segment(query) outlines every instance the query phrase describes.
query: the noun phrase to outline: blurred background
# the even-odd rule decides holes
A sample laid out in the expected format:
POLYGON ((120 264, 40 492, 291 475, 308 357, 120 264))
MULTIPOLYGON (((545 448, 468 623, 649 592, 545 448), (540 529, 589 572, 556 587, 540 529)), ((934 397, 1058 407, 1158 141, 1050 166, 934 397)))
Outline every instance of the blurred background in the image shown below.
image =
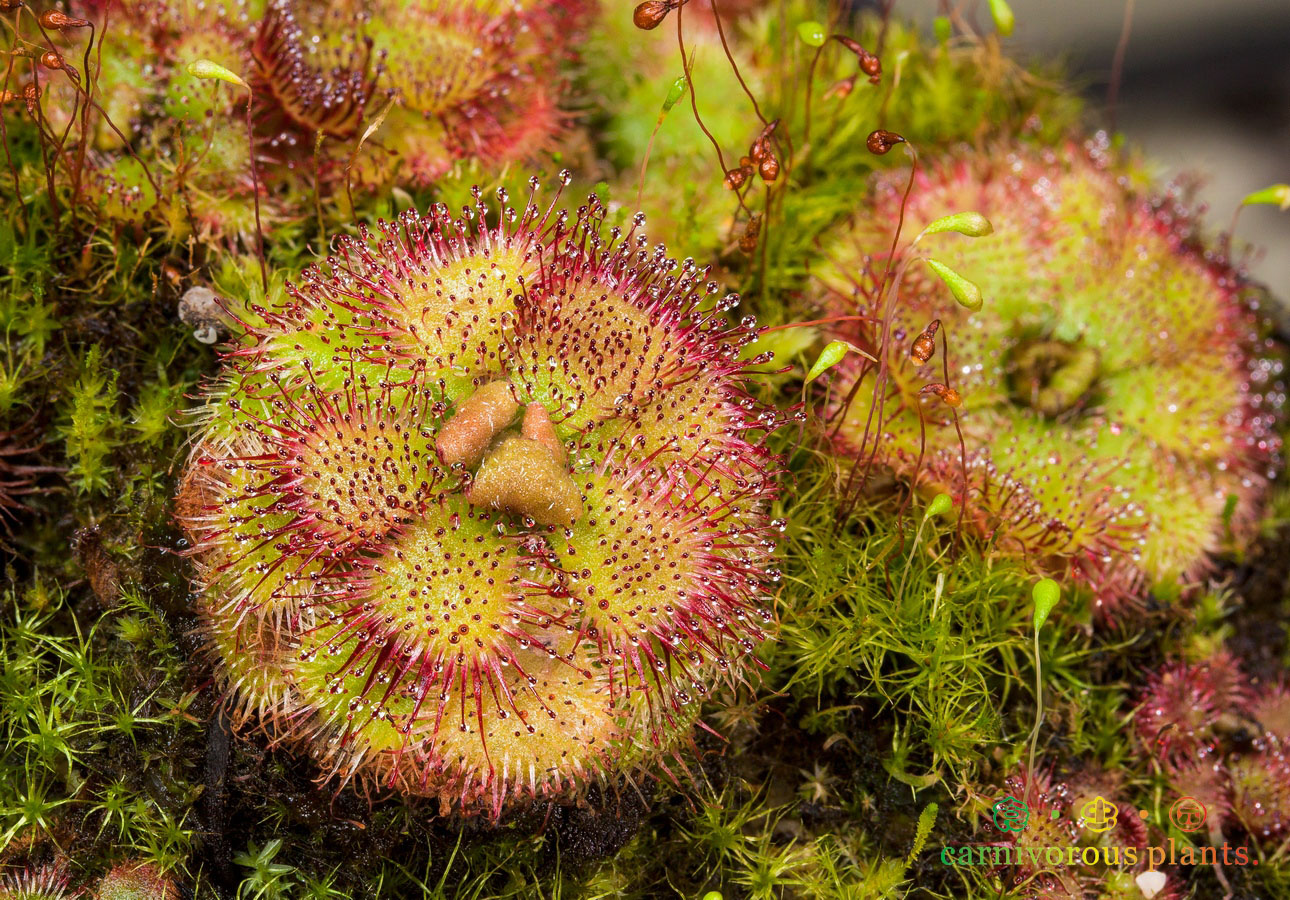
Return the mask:
MULTIPOLYGON (((1210 232, 1227 228, 1237 204, 1247 193, 1274 183, 1290 183, 1290 0, 1008 0, 1016 16, 1016 30, 1007 43, 1016 54, 1064 59, 1096 108, 1105 109, 1114 56, 1123 31, 1127 1, 1132 15, 1114 123, 1156 163, 1163 178, 1192 175, 1202 179, 1201 199, 1210 207, 1204 222, 1210 232)), ((1241 214, 1236 237, 1262 249, 1249 268, 1255 277, 1263 281, 1284 301, 1290 302, 1290 212, 1270 207, 1248 207, 1241 214)), ((896 11, 929 27, 943 5, 939 0, 896 0, 896 11)), ((986 0, 950 0, 984 31, 992 30, 986 0)))

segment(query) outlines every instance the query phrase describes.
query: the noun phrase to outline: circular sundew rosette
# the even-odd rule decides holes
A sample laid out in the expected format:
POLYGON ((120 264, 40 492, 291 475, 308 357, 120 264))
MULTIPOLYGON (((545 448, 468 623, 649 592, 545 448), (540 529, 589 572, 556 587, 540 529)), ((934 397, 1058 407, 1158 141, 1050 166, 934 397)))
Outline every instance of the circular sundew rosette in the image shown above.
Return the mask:
POLYGON ((647 243, 639 216, 628 229, 608 228, 594 196, 573 215, 537 204, 537 182, 523 209, 477 201, 456 217, 442 205, 336 242, 326 264, 306 270, 277 305, 248 309, 249 325, 214 386, 177 508, 192 541, 208 645, 244 719, 258 719, 277 740, 302 744, 322 765, 323 778, 438 797, 444 810, 497 816, 523 798, 566 796, 591 781, 668 764, 714 687, 747 679, 755 646, 771 629, 765 589, 775 580, 773 524, 765 518, 779 464, 764 442, 784 418, 746 394, 743 349, 757 334, 750 318, 732 327, 708 273, 647 243))
MULTIPOLYGON (((181 234, 193 229, 202 237, 249 242, 256 230, 254 195, 259 176, 260 218, 267 227, 296 216, 315 192, 326 195, 350 185, 376 190, 395 184, 429 186, 464 160, 497 166, 538 156, 557 142, 568 121, 561 69, 594 7, 586 0, 539 4, 481 0, 447 3, 438 0, 306 3, 299 0, 225 0, 213 3, 144 1, 135 3, 87 2, 75 11, 93 23, 103 42, 98 108, 83 116, 81 89, 65 72, 41 70, 43 128, 78 141, 82 122, 88 129, 83 193, 89 202, 111 221, 139 225, 159 221, 181 234), (251 85, 253 151, 245 119, 246 90, 189 73, 189 64, 209 60, 244 78, 251 85)), ((66 63, 79 71, 87 29, 70 29, 53 36, 66 63)))
MULTIPOLYGON (((839 328, 839 335, 876 354, 888 295, 881 285, 885 273, 903 273, 891 319, 890 378, 880 410, 874 408, 871 372, 838 423, 836 449, 844 459, 870 458, 886 468, 927 496, 943 491, 967 500, 966 522, 1005 552, 1025 555, 1046 571, 1072 576, 1091 587, 1104 617, 1149 586, 1169 594, 1204 571, 1208 557, 1226 536, 1248 531, 1280 457, 1276 423, 1282 401, 1281 370, 1257 313, 1257 295, 1235 270, 1192 242, 1193 221, 1178 209, 1144 199, 1130 171, 1108 163, 1098 146, 1067 146, 1044 152, 1004 147, 927 163, 915 174, 894 259, 889 254, 910 174, 892 173, 875 179, 867 213, 833 233, 816 280, 821 300, 839 314, 871 316, 873 321, 839 328), (991 221, 995 233, 974 239, 951 233, 923 237, 916 252, 941 261, 982 288, 984 306, 974 313, 957 304, 947 287, 920 261, 903 268, 915 235, 940 216, 972 209, 991 221), (932 361, 920 366, 910 357, 911 344, 936 319, 941 324, 932 361), (956 415, 966 453, 966 482, 954 409, 922 388, 947 381, 963 398, 956 415), (948 336, 948 373, 941 348, 948 336)), ((859 363, 849 359, 832 385, 836 412, 852 387, 859 363)))
POLYGON ((558 4, 525 4, 480 0, 457 3, 395 2, 309 4, 284 0, 272 0, 256 30, 250 51, 256 88, 270 100, 265 117, 269 151, 291 166, 318 169, 313 152, 318 133, 345 150, 340 156, 328 152, 319 172, 330 181, 345 176, 371 186, 395 181, 419 185, 432 184, 460 160, 475 159, 494 166, 530 157, 549 147, 565 126, 559 65, 570 53, 574 36, 591 15, 591 5, 583 0, 567 0, 558 4), (380 135, 363 153, 349 156, 362 129, 380 120, 380 135))

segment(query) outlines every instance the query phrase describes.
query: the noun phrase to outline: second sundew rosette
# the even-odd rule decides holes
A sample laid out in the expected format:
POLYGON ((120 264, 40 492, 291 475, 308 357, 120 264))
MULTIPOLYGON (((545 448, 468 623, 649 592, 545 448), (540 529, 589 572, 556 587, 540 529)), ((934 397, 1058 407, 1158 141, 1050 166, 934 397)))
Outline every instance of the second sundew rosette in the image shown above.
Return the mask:
POLYGON ((523 161, 537 164, 563 139, 572 118, 565 68, 595 10, 590 0, 520 3, 509 0, 327 0, 137 0, 72 3, 86 25, 51 33, 65 71, 42 72, 41 117, 53 135, 66 135, 68 166, 85 167, 79 191, 102 216, 116 224, 159 228, 174 240, 192 233, 211 243, 253 245, 257 215, 263 228, 286 228, 315 213, 326 198, 353 198, 398 187, 425 189, 447 179, 456 167, 501 167, 523 161), (83 113, 79 73, 91 25, 104 42, 95 109, 83 113), (245 103, 253 107, 248 131, 245 103), (80 125, 86 129, 83 161, 80 125))
POLYGON ((766 588, 774 581, 774 525, 765 515, 780 464, 764 443, 784 419, 744 391, 755 324, 727 320, 732 304, 691 260, 680 262, 646 240, 641 217, 627 230, 603 227, 604 210, 593 197, 573 215, 538 201, 536 181, 524 206, 478 202, 455 215, 443 205, 337 242, 326 264, 307 270, 278 306, 259 308, 213 389, 176 509, 192 541, 205 634, 242 722, 258 724, 277 740, 303 747, 322 763, 323 779, 439 798, 442 811, 495 818, 526 800, 567 796, 596 781, 667 763, 687 738, 702 701, 719 685, 746 680, 755 647, 773 629, 766 588))
MULTIPOLYGON (((973 239, 950 233, 925 236, 915 252, 942 262, 980 287, 985 303, 974 313, 960 305, 928 266, 915 262, 899 285, 889 350, 892 375, 879 418, 874 415, 865 461, 879 436, 874 462, 929 496, 942 491, 967 502, 965 521, 1001 552, 1026 556, 1040 569, 1090 586, 1100 616, 1108 617, 1150 589, 1167 598, 1203 573, 1212 552, 1256 521, 1264 486, 1274 475, 1280 448, 1275 425, 1282 398, 1281 363, 1274 359, 1257 312, 1259 294, 1236 270, 1197 242, 1195 223, 1175 197, 1150 202, 1141 176, 1130 166, 1111 162, 1097 142, 1042 151, 1006 146, 925 163, 912 182, 895 259, 889 255, 910 173, 893 173, 876 180, 867 212, 826 240, 816 282, 820 299, 833 313, 881 318, 886 295, 879 287, 890 258, 895 273, 923 226, 949 213, 976 210, 991 222, 995 233, 973 239), (922 366, 910 355, 915 339, 939 319, 934 356, 922 366), (925 386, 948 381, 961 399, 957 414, 966 453, 966 477, 953 408, 925 386), (942 337, 948 337, 948 380, 942 355, 942 337)), ((873 406, 871 373, 836 429, 836 449, 846 458, 857 459, 873 406)), ((880 344, 877 320, 839 326, 839 335, 876 354, 880 344)), ((852 387, 858 357, 835 387, 839 399, 852 387)))

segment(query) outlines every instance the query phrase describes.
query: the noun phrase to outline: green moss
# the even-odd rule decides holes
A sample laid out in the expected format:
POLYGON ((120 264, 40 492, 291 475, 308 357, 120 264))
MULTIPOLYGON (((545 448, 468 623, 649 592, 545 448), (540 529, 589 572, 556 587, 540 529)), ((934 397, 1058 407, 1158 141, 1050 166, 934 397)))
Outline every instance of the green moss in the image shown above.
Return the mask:
POLYGON ((116 431, 122 423, 116 409, 120 396, 117 387, 117 374, 103 370, 100 348, 92 345, 81 363, 81 375, 71 388, 67 404, 67 420, 63 428, 67 456, 71 462, 72 483, 78 491, 87 493, 102 492, 109 484, 109 460, 116 431))

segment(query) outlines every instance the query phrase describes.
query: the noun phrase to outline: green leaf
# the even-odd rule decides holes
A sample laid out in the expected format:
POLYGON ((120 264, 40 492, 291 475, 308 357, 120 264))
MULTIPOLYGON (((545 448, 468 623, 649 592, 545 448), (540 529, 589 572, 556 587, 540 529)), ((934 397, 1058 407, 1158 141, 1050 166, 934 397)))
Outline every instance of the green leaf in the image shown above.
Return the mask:
POLYGON ((925 518, 930 518, 939 516, 949 511, 952 507, 952 499, 947 493, 937 493, 927 508, 925 514, 925 518))
POLYGON ((1060 588, 1057 582, 1050 578, 1043 578, 1033 586, 1032 595, 1034 606, 1034 623, 1036 631, 1040 630, 1053 609, 1060 600, 1060 588))
POLYGON ((688 86, 688 80, 686 76, 682 75, 674 81, 664 102, 662 108, 663 113, 670 111, 676 104, 683 97, 688 86))
POLYGON ((1006 0, 989 0, 990 12, 997 31, 1003 38, 1012 35, 1015 25, 1015 17, 1006 0))
POLYGON ((1290 184, 1276 184, 1249 194, 1243 199, 1241 205, 1276 205, 1282 210, 1290 209, 1290 184))
POLYGON ((934 35, 939 44, 943 44, 947 43, 952 35, 952 23, 948 16, 937 16, 933 21, 933 29, 934 35))
POLYGON ((250 86, 238 75, 225 67, 208 59, 199 59, 187 65, 186 70, 192 76, 204 79, 217 79, 250 90, 250 86))
POLYGON ((810 46, 819 47, 823 45, 827 39, 827 32, 825 26, 817 21, 810 20, 799 23, 797 30, 802 41, 810 46))
POLYGON ((964 307, 972 311, 978 311, 983 306, 983 296, 981 290, 976 284, 960 275, 948 266, 934 259, 927 259, 926 262, 950 289, 957 302, 964 307))
POLYGON ((923 235, 947 232, 953 232, 971 237, 981 237, 993 233, 994 229, 989 220, 980 213, 972 211, 968 211, 942 217, 935 220, 923 229, 923 235))

